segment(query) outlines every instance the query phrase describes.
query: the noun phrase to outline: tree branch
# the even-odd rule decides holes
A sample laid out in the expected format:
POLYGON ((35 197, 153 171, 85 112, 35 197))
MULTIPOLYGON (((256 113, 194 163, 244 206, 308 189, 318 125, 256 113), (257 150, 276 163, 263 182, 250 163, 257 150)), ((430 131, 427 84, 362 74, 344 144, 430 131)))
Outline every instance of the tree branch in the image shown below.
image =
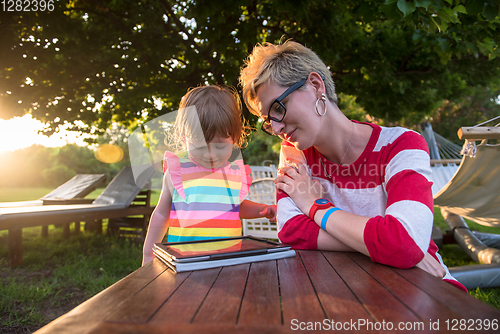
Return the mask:
POLYGON ((168 0, 160 0, 167 12, 167 16, 173 20, 178 29, 174 29, 174 27, 169 21, 164 24, 167 24, 173 30, 177 30, 178 33, 182 32, 183 33, 189 38, 186 40, 182 37, 182 42, 187 48, 191 48, 191 46, 193 46, 200 52, 201 52, 194 38, 185 27, 183 23, 182 23, 174 12, 173 13, 172 7, 169 3, 168 0))
POLYGON ((78 10, 96 14, 107 18, 110 19, 115 27, 124 32, 129 32, 129 28, 124 25, 123 25, 121 21, 116 18, 116 13, 112 11, 109 7, 105 7, 100 1, 92 0, 89 1, 95 3, 95 9, 88 8, 82 7, 67 8, 67 9, 63 11, 76 11, 78 10), (105 10, 99 10, 100 8, 103 9, 107 9, 105 10), (114 15, 109 15, 111 13, 114 15))
POLYGON ((428 74, 434 72, 434 68, 431 67, 424 70, 420 70, 402 71, 397 70, 399 71, 394 72, 394 75, 399 75, 416 74, 428 74))

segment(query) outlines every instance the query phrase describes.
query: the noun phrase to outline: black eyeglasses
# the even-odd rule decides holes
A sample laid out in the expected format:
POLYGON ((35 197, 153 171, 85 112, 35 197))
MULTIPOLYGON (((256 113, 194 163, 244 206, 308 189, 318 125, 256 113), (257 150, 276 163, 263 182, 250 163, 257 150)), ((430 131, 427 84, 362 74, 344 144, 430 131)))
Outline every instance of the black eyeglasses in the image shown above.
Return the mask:
POLYGON ((306 78, 294 84, 290 87, 282 94, 276 99, 272 103, 268 112, 268 118, 264 119, 262 123, 261 128, 264 132, 270 135, 275 135, 275 134, 272 128, 271 121, 282 122, 286 114, 286 109, 285 105, 281 101, 293 92, 303 86, 307 80, 306 78))

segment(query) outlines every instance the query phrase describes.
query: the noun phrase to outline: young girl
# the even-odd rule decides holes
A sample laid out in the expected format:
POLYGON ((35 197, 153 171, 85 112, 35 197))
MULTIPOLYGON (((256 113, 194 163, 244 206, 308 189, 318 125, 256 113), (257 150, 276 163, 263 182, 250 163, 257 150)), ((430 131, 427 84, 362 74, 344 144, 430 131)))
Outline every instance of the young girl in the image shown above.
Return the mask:
POLYGON ((168 242, 199 240, 240 236, 242 231, 240 218, 248 219, 262 217, 269 218, 272 222, 276 222, 276 205, 259 204, 245 199, 252 181, 249 175, 251 171, 249 165, 244 165, 241 159, 230 162, 234 146, 241 148, 247 135, 241 116, 241 103, 237 94, 227 88, 218 86, 205 86, 192 89, 182 99, 174 127, 177 139, 185 149, 179 153, 166 152, 164 160, 164 176, 163 187, 158 204, 152 215, 143 249, 143 265, 155 258, 152 251, 154 243, 161 242, 168 231, 168 242))

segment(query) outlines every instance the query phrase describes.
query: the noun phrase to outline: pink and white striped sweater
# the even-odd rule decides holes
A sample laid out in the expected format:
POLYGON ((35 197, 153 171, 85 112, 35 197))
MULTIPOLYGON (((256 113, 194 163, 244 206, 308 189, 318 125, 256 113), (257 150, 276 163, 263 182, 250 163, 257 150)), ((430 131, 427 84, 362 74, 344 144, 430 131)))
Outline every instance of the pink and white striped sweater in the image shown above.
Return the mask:
MULTIPOLYGON (((345 211, 370 218, 364 230, 364 240, 372 261, 400 268, 411 268, 420 262, 427 252, 442 265, 446 272, 445 280, 466 291, 465 287, 453 278, 438 253, 438 248, 431 238, 433 219, 433 199, 429 177, 431 172, 428 147, 423 137, 413 131, 398 127, 389 128, 368 123, 373 129, 371 137, 364 151, 354 163, 348 166, 340 166, 326 161, 325 168, 332 178, 327 177, 320 162, 320 153, 313 147, 300 152, 284 140, 282 144, 281 162, 288 158, 306 163, 310 175, 321 182, 326 191, 325 197, 330 199, 334 205, 345 211)), ((277 191, 278 211, 277 216, 280 241, 297 249, 317 249, 318 225, 298 209, 293 201, 285 192, 277 191)))

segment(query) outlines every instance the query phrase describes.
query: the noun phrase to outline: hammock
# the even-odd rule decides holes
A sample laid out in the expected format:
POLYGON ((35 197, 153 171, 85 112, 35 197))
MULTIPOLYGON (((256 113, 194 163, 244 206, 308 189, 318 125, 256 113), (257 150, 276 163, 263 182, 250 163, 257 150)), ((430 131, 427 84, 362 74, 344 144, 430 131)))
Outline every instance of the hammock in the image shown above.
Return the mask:
POLYGON ((459 168, 461 160, 461 154, 460 156, 461 147, 458 145, 448 140, 432 130, 432 126, 427 122, 420 125, 422 135, 425 139, 428 145, 431 159, 431 171, 430 180, 432 183, 432 193, 434 197, 453 177, 459 168))
MULTIPOLYGON (((434 204, 441 208, 441 212, 452 232, 454 239, 473 260, 483 264, 449 268, 451 274, 469 289, 474 289, 478 287, 500 287, 500 251, 498 247, 500 240, 500 235, 479 233, 470 230, 462 217, 486 226, 500 226, 500 145, 487 145, 487 139, 500 139, 500 128, 477 128, 489 121, 470 128, 461 128, 458 136, 466 141, 461 152, 464 156, 459 167, 454 163, 447 163, 441 160, 434 160, 431 177, 434 182, 433 188, 434 204), (482 139, 482 143, 477 147, 474 141, 482 139), (442 184, 446 178, 450 179, 443 187, 442 184), (450 176, 452 170, 456 170, 455 174, 450 176)), ((434 145, 441 148, 437 141, 438 136, 429 135, 433 130, 427 130, 425 137, 430 147, 434 138, 434 145)), ((448 149, 447 154, 455 154, 457 146, 448 149)), ((438 155, 442 152, 435 147, 434 152, 438 151, 438 155)), ((441 137, 440 141, 447 140, 441 137)), ((444 155, 448 159, 452 157, 444 155)))
MULTIPOLYGON (((487 139, 500 138, 500 127, 477 127, 486 123, 470 128, 460 128, 459 137, 466 140, 462 154, 467 153, 463 158, 461 163, 456 172, 446 185, 434 195, 434 204, 447 212, 455 214, 485 226, 500 226, 500 145, 491 145, 487 143, 487 139), (474 141, 483 139, 482 143, 477 148, 474 141)), ((491 120, 500 118, 499 116, 491 120)))
POLYGON ((463 160, 456 173, 452 178, 434 197, 434 204, 447 211, 463 217, 482 225, 489 226, 500 226, 500 146, 493 145, 482 144, 477 147, 476 156, 475 158, 464 156, 463 160))
POLYGON ((432 185, 432 193, 434 197, 447 185, 456 173, 459 168, 459 163, 452 161, 447 162, 443 161, 431 161, 431 172, 430 180, 433 184, 432 185))

